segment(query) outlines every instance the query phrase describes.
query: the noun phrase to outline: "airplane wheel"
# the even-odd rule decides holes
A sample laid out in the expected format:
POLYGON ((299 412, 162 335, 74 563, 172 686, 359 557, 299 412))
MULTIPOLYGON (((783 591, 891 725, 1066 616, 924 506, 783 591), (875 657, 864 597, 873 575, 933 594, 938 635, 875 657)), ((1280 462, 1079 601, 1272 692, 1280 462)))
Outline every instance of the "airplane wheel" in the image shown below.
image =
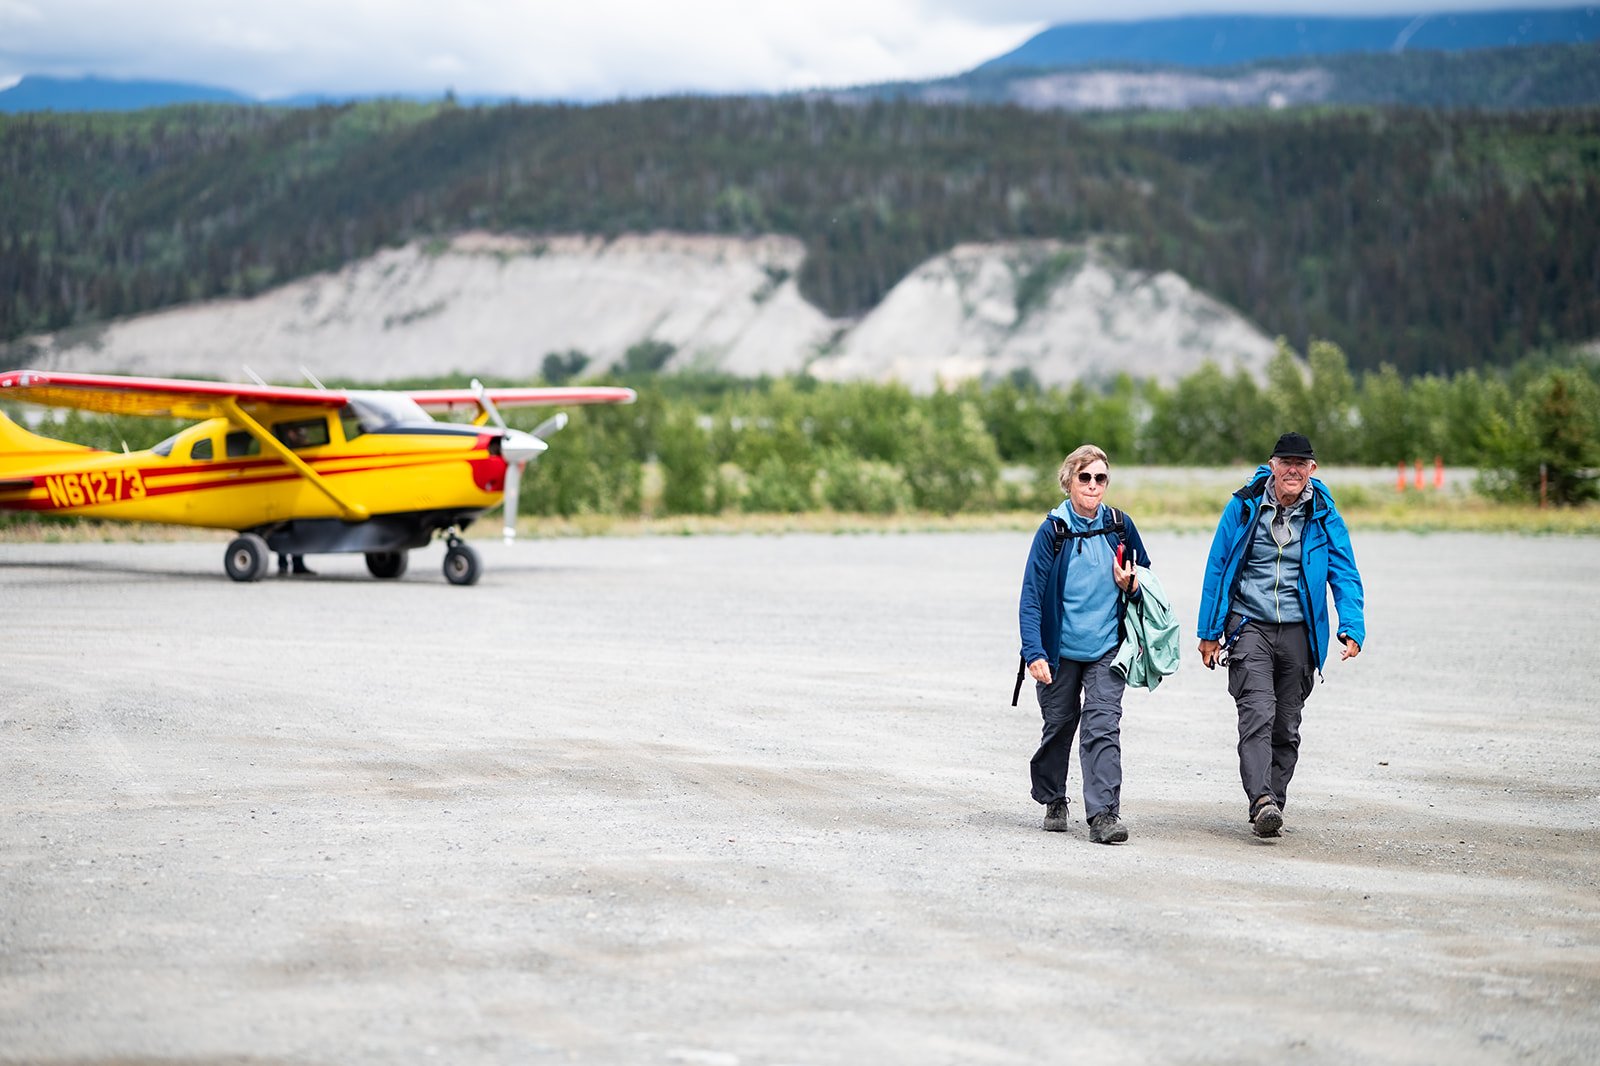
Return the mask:
POLYGON ((229 577, 236 582, 257 582, 268 573, 270 562, 269 550, 264 538, 252 533, 243 533, 229 544, 225 557, 225 569, 229 577))
POLYGON ((365 554, 367 567, 373 576, 382 579, 395 579, 400 577, 406 572, 408 565, 408 552, 401 550, 389 552, 369 552, 365 554))
POLYGON ((457 541, 448 548, 443 565, 444 575, 449 582, 456 585, 473 585, 481 576, 481 562, 476 552, 467 544, 457 541))

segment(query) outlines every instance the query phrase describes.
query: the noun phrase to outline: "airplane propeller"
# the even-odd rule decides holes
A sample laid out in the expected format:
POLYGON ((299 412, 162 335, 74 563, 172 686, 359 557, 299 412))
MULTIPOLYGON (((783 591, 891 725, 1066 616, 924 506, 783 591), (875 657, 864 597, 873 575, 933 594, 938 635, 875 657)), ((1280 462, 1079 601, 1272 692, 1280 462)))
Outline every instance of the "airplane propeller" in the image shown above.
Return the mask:
POLYGON ((507 464, 505 479, 503 505, 503 537, 506 544, 514 541, 522 477, 527 463, 548 449, 544 438, 565 427, 568 418, 564 412, 544 421, 530 433, 509 428, 479 379, 472 379, 471 386, 481 407, 502 432, 501 443, 501 455, 507 464))

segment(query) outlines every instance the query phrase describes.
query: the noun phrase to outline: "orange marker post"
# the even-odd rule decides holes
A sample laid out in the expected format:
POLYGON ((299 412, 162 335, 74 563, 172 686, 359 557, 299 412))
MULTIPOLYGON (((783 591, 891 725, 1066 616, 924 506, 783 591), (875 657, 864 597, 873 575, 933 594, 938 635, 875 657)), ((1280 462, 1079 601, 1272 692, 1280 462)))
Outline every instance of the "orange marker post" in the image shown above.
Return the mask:
POLYGON ((1403 460, 1398 463, 1397 471, 1396 488, 1399 493, 1403 494, 1406 490, 1407 485, 1406 480, 1406 464, 1403 460))

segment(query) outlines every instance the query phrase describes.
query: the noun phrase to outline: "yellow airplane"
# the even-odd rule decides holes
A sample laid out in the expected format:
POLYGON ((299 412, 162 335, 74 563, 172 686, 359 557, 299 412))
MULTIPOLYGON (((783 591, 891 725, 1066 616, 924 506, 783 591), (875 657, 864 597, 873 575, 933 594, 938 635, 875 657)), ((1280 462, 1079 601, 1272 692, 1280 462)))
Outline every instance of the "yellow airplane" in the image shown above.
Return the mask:
POLYGON ((567 424, 560 413, 530 432, 507 428, 499 407, 633 402, 634 391, 620 387, 485 388, 475 379, 470 390, 365 391, 15 370, 0 373, 0 399, 100 412, 202 420, 144 452, 107 452, 34 434, 0 412, 0 509, 237 530, 226 550, 224 568, 233 581, 258 582, 268 571, 272 554, 363 553, 373 576, 398 579, 407 569, 407 553, 442 533, 447 544, 443 575, 454 585, 473 585, 481 575, 481 561, 460 534, 476 518, 503 501, 505 539, 513 539, 522 469, 547 448, 546 438, 567 424), (472 424, 435 421, 428 412, 476 408, 472 424))

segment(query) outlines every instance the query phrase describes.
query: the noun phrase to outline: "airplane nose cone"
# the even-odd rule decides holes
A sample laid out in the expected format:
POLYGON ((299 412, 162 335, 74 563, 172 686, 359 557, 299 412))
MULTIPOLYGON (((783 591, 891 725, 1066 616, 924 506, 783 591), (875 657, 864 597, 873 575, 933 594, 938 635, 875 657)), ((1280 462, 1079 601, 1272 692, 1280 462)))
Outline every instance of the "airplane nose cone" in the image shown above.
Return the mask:
POLYGON ((502 440, 502 456, 509 463, 521 463, 537 457, 548 448, 546 442, 526 432, 508 429, 504 432, 502 440))

